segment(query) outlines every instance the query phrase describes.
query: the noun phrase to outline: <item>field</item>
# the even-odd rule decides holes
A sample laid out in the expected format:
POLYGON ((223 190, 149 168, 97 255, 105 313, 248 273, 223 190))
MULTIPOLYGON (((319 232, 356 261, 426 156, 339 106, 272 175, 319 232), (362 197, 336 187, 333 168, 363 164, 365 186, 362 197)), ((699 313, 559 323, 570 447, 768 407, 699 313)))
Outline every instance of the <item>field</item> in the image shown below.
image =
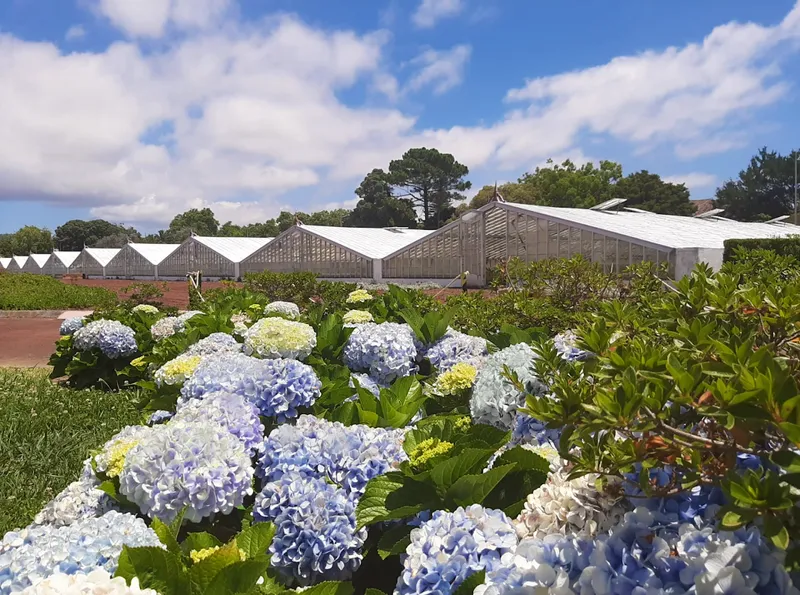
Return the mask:
POLYGON ((0 459, 0 534, 28 524, 47 501, 51 499, 80 474, 82 463, 92 451, 124 426, 140 422, 142 415, 133 405, 134 393, 118 394, 95 390, 77 391, 52 385, 46 371, 10 370, 0 368, 0 452, 4 453, 0 459))

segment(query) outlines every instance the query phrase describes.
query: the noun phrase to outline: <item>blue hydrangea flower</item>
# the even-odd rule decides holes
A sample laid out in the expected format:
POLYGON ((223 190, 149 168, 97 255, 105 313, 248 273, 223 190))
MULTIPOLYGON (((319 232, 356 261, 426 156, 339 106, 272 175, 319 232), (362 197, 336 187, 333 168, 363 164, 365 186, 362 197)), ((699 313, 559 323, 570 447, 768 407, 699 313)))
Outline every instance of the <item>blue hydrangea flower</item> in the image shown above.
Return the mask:
POLYGON ((173 417, 174 413, 170 411, 164 410, 157 410, 150 415, 147 420, 147 424, 150 426, 159 424, 163 422, 167 421, 173 417))
POLYGON ((75 331, 73 345, 79 351, 89 351, 93 349, 99 349, 108 359, 116 359, 128 357, 135 354, 138 350, 133 329, 117 321, 109 320, 97 320, 89 323, 85 326, 75 331))
POLYGON ((402 447, 404 430, 373 428, 362 425, 347 426, 308 415, 302 415, 294 426, 282 425, 271 432, 265 443, 264 453, 259 460, 257 474, 269 480, 275 480, 287 474, 298 473, 308 476, 325 478, 344 488, 348 493, 360 496, 369 480, 398 467, 401 462, 408 459, 402 447))
POLYGON ((430 346, 425 354, 433 366, 437 367, 439 374, 448 371, 456 364, 462 362, 478 367, 482 361, 488 354, 486 340, 482 338, 468 335, 449 328, 444 336, 430 346))
POLYGON ((564 360, 571 361, 582 361, 592 356, 591 352, 583 350, 577 347, 577 337, 573 331, 566 331, 557 335, 553 339, 554 347, 564 360))
POLYGON ((524 413, 518 413, 514 421, 510 443, 514 445, 529 444, 541 446, 544 445, 557 445, 560 439, 561 433, 560 429, 548 429, 545 423, 524 413))
POLYGON ((352 380, 355 379, 358 383, 360 387, 369 391, 376 397, 380 396, 380 390, 388 386, 380 384, 374 379, 367 374, 363 373, 352 373, 350 383, 351 388, 355 386, 352 380))
POLYGON ((200 398, 209 393, 216 392, 226 392, 240 395, 256 405, 261 415, 277 418, 280 423, 298 416, 298 408, 311 406, 320 395, 321 383, 313 368, 296 360, 279 359, 261 360, 241 354, 218 354, 204 358, 184 385, 181 391, 183 399, 200 398))
POLYGON ((513 525, 502 511, 486 509, 479 505, 473 505, 466 508, 458 508, 453 512, 437 511, 433 513, 432 518, 411 532, 411 542, 407 549, 402 572, 395 591, 395 595, 426 594, 451 595, 467 577, 482 570, 490 572, 499 568, 502 556, 513 552, 517 545, 517 538, 513 525))
POLYGON ((503 556, 500 566, 487 574, 484 585, 477 587, 473 595, 519 595, 529 593, 546 593, 554 595, 573 595, 577 592, 572 588, 584 569, 589 566, 590 555, 594 547, 593 540, 561 535, 550 535, 542 539, 522 539, 513 553, 503 556))
POLYGON ((99 517, 81 519, 67 526, 43 525, 33 525, 20 531, 7 533, 0 544, 0 595, 17 592, 55 573, 69 574, 87 573, 99 567, 111 573, 115 572, 117 564, 123 545, 134 547, 154 546, 162 547, 155 533, 140 519, 132 515, 111 511, 99 517))
POLYGON ((143 514, 169 523, 186 506, 185 519, 195 522, 218 513, 228 514, 236 507, 242 505, 244 498, 252 493, 253 468, 249 457, 240 441, 226 429, 212 421, 182 422, 173 420, 167 424, 151 428, 149 433, 127 453, 122 471, 119 477, 120 493, 138 506, 143 514))
POLYGON ((60 335, 64 336, 69 335, 73 335, 76 331, 84 326, 85 318, 83 317, 72 317, 63 321, 60 326, 60 335))
POLYGON ((264 426, 261 422, 255 405, 240 395, 222 392, 207 394, 202 400, 193 399, 180 403, 173 419, 181 422, 208 421, 214 422, 225 428, 241 442, 248 454, 252 456, 263 448, 264 440, 264 426))
POLYGON ((504 366, 515 372, 528 391, 534 394, 545 394, 546 388, 536 376, 532 368, 536 355, 529 345, 521 343, 506 348, 490 355, 484 362, 478 372, 470 403, 471 414, 476 423, 489 424, 509 431, 513 426, 517 410, 524 405, 525 394, 516 389, 504 375, 504 366))
POLYGON ((292 473, 283 476, 276 481, 268 482, 257 496, 253 510, 254 522, 272 521, 275 525, 276 533, 270 548, 272 566, 279 570, 291 581, 303 586, 326 580, 347 580, 360 565, 362 558, 361 551, 368 532, 363 528, 357 531, 355 513, 356 501, 349 497, 346 491, 321 479, 292 473))
POLYGON ((298 305, 292 302, 282 301, 275 301, 270 303, 265 307, 264 312, 265 315, 272 314, 278 314, 289 319, 294 319, 300 316, 300 310, 298 305))
POLYGON ((218 353, 237 353, 242 351, 242 345, 236 341, 234 337, 226 333, 218 332, 210 335, 204 338, 192 345, 186 350, 185 355, 194 356, 205 356, 218 353))
POLYGON ((413 332, 408 325, 387 322, 380 324, 363 324, 358 326, 350 336, 344 350, 344 362, 354 372, 365 372, 377 382, 383 384, 391 384, 395 379, 411 375, 416 371, 416 361, 418 354, 418 346, 413 332))
POLYGON ((137 425, 135 426, 126 426, 106 442, 98 453, 94 457, 94 462, 96 470, 100 473, 106 473, 112 463, 116 453, 127 453, 129 449, 133 445, 138 444, 143 438, 151 433, 152 428, 145 426, 137 425))

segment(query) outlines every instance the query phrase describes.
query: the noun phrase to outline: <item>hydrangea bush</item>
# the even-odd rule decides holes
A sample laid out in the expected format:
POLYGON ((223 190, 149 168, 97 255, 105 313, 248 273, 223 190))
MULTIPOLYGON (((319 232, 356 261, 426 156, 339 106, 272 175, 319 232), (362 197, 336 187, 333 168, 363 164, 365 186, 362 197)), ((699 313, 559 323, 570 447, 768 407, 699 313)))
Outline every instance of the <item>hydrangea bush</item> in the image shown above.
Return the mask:
POLYGON ((85 321, 85 317, 73 317, 64 320, 61 324, 59 331, 61 336, 68 336, 73 335, 76 331, 84 326, 85 321))
POLYGON ((378 383, 390 383, 395 379, 413 374, 417 368, 416 361, 418 353, 413 331, 407 325, 389 322, 380 324, 360 324, 351 334, 344 350, 344 362, 352 371, 365 372, 378 383))
POLYGON ((74 347, 79 351, 90 351, 98 348, 108 359, 117 359, 132 356, 137 352, 137 345, 134 330, 118 321, 110 320, 96 320, 89 323, 75 331, 73 338, 74 347))

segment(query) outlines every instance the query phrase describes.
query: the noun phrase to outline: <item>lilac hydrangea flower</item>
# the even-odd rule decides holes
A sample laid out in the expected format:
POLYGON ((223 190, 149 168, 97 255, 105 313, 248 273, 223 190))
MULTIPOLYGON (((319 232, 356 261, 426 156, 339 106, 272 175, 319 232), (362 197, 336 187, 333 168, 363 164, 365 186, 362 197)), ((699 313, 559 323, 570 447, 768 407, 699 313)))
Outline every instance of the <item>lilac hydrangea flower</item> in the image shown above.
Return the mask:
POLYGON ((241 442, 248 454, 252 456, 263 448, 264 440, 264 426, 261 422, 255 405, 240 395, 222 392, 207 394, 202 400, 193 399, 180 403, 173 419, 177 421, 187 422, 202 421, 212 421, 225 428, 241 442))
POLYGON ((155 533, 140 519, 132 515, 109 510, 104 516, 84 518, 66 526, 44 525, 33 525, 20 531, 6 533, 0 544, 0 594, 4 595, 17 592, 56 573, 68 574, 87 573, 96 568, 101 568, 111 573, 115 571, 123 545, 134 547, 154 546, 163 547, 155 533))
POLYGON ((59 329, 60 335, 64 336, 69 335, 73 335, 76 331, 84 326, 85 321, 85 317, 73 317, 64 320, 61 324, 59 329))
POLYGON ((128 357, 136 353, 138 349, 133 329, 117 321, 109 320, 97 320, 89 323, 85 326, 75 331, 73 345, 79 351, 88 351, 97 348, 109 359, 116 359, 128 357))
POLYGON ((380 324, 367 323, 358 326, 350 336, 344 350, 344 362, 352 371, 365 372, 377 382, 383 384, 389 384, 396 379, 413 374, 416 370, 416 361, 418 354, 418 345, 413 332, 408 325, 387 322, 380 324))
POLYGON ((236 507, 242 505, 244 498, 252 493, 253 467, 242 443, 230 432, 218 424, 210 421, 184 422, 174 420, 165 425, 157 426, 127 453, 122 471, 119 477, 121 494, 137 505, 144 515, 170 523, 185 506, 185 519, 195 522, 218 513, 228 514, 236 507))
POLYGON ((275 417, 281 422, 298 416, 298 408, 311 406, 320 395, 321 383, 313 368, 296 360, 279 359, 269 360, 261 360, 241 354, 218 354, 204 359, 185 383, 181 391, 183 399, 200 398, 209 393, 221 391, 240 395, 255 404, 262 416, 275 417))
POLYGON ((430 346, 425 353, 431 364, 435 366, 440 374, 449 370, 457 363, 466 363, 478 367, 482 361, 488 354, 486 339, 468 335, 449 328, 444 336, 430 346))
POLYGON ((484 570, 490 572, 498 568, 502 557, 512 552, 517 547, 517 538, 512 524, 503 512, 484 508, 477 504, 464 508, 458 508, 454 512, 436 511, 429 520, 411 532, 411 542, 407 549, 402 572, 395 591, 395 595, 407 595, 424 593, 448 595, 456 591, 462 582, 474 573, 484 570))
POLYGON ((505 366, 514 372, 529 392, 536 394, 545 394, 546 386, 538 380, 532 369, 533 363, 536 356, 532 348, 528 344, 520 343, 506 348, 490 355, 484 362, 480 369, 474 386, 470 403, 471 414, 476 423, 489 424, 505 430, 512 429, 518 408, 524 406, 525 394, 519 391, 504 375, 505 366))
POLYGON ((355 502, 345 490, 321 479, 290 473, 275 481, 268 482, 257 496, 253 510, 254 522, 272 521, 277 529, 269 551, 272 555, 271 564, 291 581, 303 586, 326 580, 347 580, 360 565, 362 558, 362 548, 367 536, 367 529, 356 530, 355 502))
POLYGON ((218 353, 237 353, 242 351, 242 345, 236 341, 234 337, 226 333, 218 332, 210 335, 204 338, 192 345, 186 350, 185 355, 194 356, 194 355, 205 356, 218 353))
POLYGON ((363 425, 348 426, 303 414, 294 426, 282 425, 271 432, 265 443, 264 453, 259 460, 257 474, 269 480, 275 480, 287 474, 298 473, 308 476, 325 478, 344 488, 349 493, 361 496, 368 480, 398 467, 401 462, 408 459, 402 447, 404 430, 373 428, 363 425))

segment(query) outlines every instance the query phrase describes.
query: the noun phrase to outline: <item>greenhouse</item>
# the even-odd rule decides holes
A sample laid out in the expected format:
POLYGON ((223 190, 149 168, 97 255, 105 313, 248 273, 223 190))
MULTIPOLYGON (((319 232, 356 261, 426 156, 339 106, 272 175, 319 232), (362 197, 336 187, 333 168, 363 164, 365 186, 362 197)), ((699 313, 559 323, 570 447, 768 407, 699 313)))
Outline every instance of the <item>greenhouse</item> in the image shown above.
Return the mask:
POLYGON ((207 278, 217 278, 238 279, 240 275, 240 264, 248 257, 269 243, 274 238, 230 237, 214 237, 192 236, 160 263, 159 268, 159 274, 163 277, 181 277, 190 272, 199 271, 207 278))
POLYGON ((180 247, 180 244, 155 244, 129 243, 121 249, 108 263, 105 268, 105 276, 115 278, 134 278, 159 279, 159 264, 173 252, 180 247))
POLYGON ((111 260, 120 252, 120 248, 84 248, 81 254, 81 265, 83 275, 87 277, 106 277, 106 267, 111 260))
POLYGON ((21 272, 29 257, 27 256, 12 256, 11 260, 6 268, 10 272, 21 272))
POLYGON ((619 271, 632 264, 643 262, 666 263, 671 277, 682 278, 699 262, 708 263, 715 271, 722 265, 725 240, 731 239, 783 237, 798 234, 798 226, 780 222, 748 223, 725 219, 712 212, 699 217, 664 215, 624 208, 622 198, 590 209, 564 208, 508 203, 497 201, 463 215, 460 219, 409 245, 388 255, 383 262, 383 278, 388 279, 412 279, 440 281, 454 278, 467 270, 469 286, 484 286, 491 270, 515 257, 527 262, 581 254, 590 261, 601 263, 605 272, 619 271))
POLYGON ((69 274, 80 274, 82 269, 80 257, 82 252, 74 251, 54 251, 48 259, 43 268, 43 273, 52 276, 59 276, 69 274))
POLYGON ((31 254, 22 267, 22 272, 26 272, 36 274, 44 274, 44 267, 47 261, 50 257, 50 254, 31 254))
POLYGON ((241 273, 262 271, 285 272, 310 271, 323 278, 380 281, 382 277, 382 258, 432 233, 428 230, 415 230, 404 228, 349 228, 298 224, 290 228, 246 259, 241 264, 241 273))
POLYGON ((11 258, 0 258, 0 269, 3 270, 7 270, 12 260, 11 258))

